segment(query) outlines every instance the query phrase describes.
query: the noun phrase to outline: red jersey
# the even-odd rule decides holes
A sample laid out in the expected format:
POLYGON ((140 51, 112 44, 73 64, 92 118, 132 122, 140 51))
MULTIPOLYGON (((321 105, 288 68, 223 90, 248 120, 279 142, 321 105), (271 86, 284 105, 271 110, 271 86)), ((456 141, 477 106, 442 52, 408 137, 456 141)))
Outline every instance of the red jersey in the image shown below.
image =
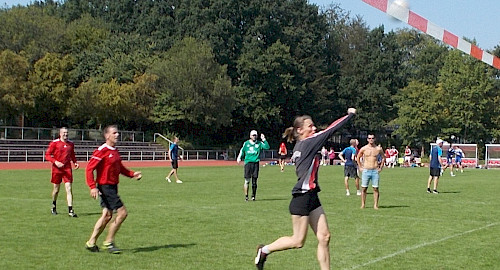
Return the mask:
POLYGON ((386 149, 385 152, 385 157, 388 158, 392 155, 391 154, 390 149, 386 149))
POLYGON ((279 154, 284 155, 288 154, 287 153, 287 151, 285 143, 282 142, 280 145, 279 152, 279 154))
POLYGON ((106 144, 104 144, 94 151, 92 156, 86 168, 86 180, 87 184, 91 189, 96 188, 96 183, 99 185, 115 185, 119 183, 119 175, 122 174, 131 178, 134 176, 134 172, 124 167, 122 163, 121 158, 117 149, 106 144), (95 180, 93 170, 97 170, 97 176, 95 180))
POLYGON ((77 163, 74 150, 74 143, 68 140, 64 142, 58 138, 50 143, 45 155, 46 160, 52 163, 52 168, 62 170, 62 169, 71 168, 71 160, 73 163, 77 163), (55 161, 59 161, 65 165, 61 168, 59 168, 55 165, 55 161))
POLYGON ((405 148, 405 156, 411 156, 411 149, 407 148, 406 150, 405 148))
POLYGON ((390 153, 391 158, 393 156, 397 156, 399 153, 397 149, 392 149, 391 148, 390 153))

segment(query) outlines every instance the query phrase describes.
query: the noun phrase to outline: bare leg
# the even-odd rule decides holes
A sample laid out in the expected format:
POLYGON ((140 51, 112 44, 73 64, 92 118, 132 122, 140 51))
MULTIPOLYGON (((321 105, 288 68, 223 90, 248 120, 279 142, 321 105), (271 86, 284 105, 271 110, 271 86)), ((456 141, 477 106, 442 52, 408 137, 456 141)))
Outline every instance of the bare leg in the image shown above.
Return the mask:
POLYGON ((373 188, 374 196, 374 209, 378 210, 379 209, 378 205, 379 199, 379 192, 378 188, 373 187, 375 188, 373 188))
POLYGON ((437 190, 439 179, 439 177, 434 177, 434 190, 437 190))
POLYGON ((60 188, 60 184, 53 184, 52 196, 52 200, 55 201, 57 201, 58 195, 60 188))
POLYGON ((68 206, 73 206, 73 200, 72 187, 72 183, 68 182, 66 183, 65 184, 66 194, 67 198, 67 202, 68 206))
POLYGON ((320 269, 325 270, 330 269, 330 257, 329 244, 331 235, 329 230, 327 221, 326 216, 322 207, 319 207, 310 213, 309 222, 318 240, 317 258, 319 262, 320 269))
POLYGON ((309 220, 309 216, 304 216, 292 215, 293 235, 291 236, 285 236, 278 239, 272 243, 268 246, 270 252, 279 251, 294 248, 301 248, 304 243, 306 238, 309 220))
POLYGON ((355 185, 358 192, 360 189, 360 178, 355 178, 355 185))
POLYGON ((102 214, 102 216, 97 220, 90 238, 87 242, 91 245, 95 245, 96 242, 98 238, 103 231, 110 220, 111 220, 112 216, 112 211, 111 211, 106 208, 104 208, 102 214))
POLYGON ((349 190, 348 179, 350 179, 346 176, 344 180, 345 185, 345 189, 348 190, 349 190))
POLYGON ((248 185, 250 181, 250 179, 245 179, 245 182, 243 188, 245 197, 247 198, 248 196, 248 185))
POLYGON ((109 229, 105 242, 110 243, 114 242, 115 235, 119 229, 121 225, 126 218, 128 214, 127 210, 126 210, 125 206, 123 206, 118 209, 117 210, 117 214, 110 226, 109 229))
POLYGON ((429 176, 427 188, 429 189, 431 185, 432 179, 433 181, 433 176, 429 176))
POLYGON ((367 187, 362 187, 361 203, 361 207, 362 209, 365 208, 365 205, 367 193, 367 187))

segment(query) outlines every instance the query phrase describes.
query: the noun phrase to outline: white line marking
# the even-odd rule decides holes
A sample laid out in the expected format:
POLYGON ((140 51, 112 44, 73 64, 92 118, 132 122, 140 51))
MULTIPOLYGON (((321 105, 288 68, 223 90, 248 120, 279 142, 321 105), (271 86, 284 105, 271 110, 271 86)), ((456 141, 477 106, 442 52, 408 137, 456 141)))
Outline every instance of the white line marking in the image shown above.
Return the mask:
POLYGON ((492 223, 485 226, 470 230, 460 233, 453 235, 440 239, 429 242, 427 242, 403 249, 391 254, 381 257, 372 260, 360 265, 354 266, 349 269, 357 269, 368 265, 373 264, 378 262, 407 252, 430 245, 431 245, 448 240, 453 238, 462 236, 466 234, 472 233, 477 231, 486 229, 490 227, 495 226, 500 224, 500 222, 495 222, 497 223, 492 223))

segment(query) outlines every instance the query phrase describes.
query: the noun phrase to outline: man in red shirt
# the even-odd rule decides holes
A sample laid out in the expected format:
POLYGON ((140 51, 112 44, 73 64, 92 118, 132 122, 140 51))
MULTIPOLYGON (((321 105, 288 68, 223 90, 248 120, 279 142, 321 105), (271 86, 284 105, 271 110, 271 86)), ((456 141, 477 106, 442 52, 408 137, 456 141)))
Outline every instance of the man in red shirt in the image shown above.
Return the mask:
POLYGON ((114 238, 122 223, 128 215, 127 211, 118 194, 119 175, 121 174, 139 180, 143 177, 140 171, 136 172, 126 169, 122 163, 118 150, 115 148, 119 135, 117 127, 113 125, 104 128, 104 136, 107 142, 95 150, 86 168, 86 182, 90 189, 90 196, 95 199, 100 195, 101 203, 101 207, 103 208, 102 215, 96 223, 90 238, 86 243, 86 249, 92 252, 100 251, 96 244, 97 239, 111 220, 113 216, 113 212, 116 212, 115 219, 111 222, 106 239, 103 243, 104 248, 109 252, 115 254, 121 253, 121 250, 116 247, 114 243, 114 238), (96 179, 94 179, 94 169, 97 173, 96 179))
POLYGON ((75 169, 79 168, 75 155, 73 142, 68 140, 68 129, 64 127, 59 130, 59 138, 50 143, 45 155, 46 160, 52 163, 52 170, 51 183, 53 183, 52 198, 53 199, 51 212, 53 215, 57 215, 56 204, 61 182, 64 182, 67 197, 68 211, 70 217, 77 217, 77 216, 72 207, 73 206, 72 185, 73 180, 71 162, 73 162, 75 169))

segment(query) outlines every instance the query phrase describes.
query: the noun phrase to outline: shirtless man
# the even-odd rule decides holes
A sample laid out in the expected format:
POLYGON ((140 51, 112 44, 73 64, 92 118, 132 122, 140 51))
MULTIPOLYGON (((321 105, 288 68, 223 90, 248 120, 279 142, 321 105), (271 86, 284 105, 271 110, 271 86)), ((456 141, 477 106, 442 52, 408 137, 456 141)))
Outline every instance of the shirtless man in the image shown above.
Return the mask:
POLYGON ((385 163, 385 158, 383 149, 375 144, 375 135, 369 134, 367 138, 368 144, 361 148, 356 158, 359 168, 362 172, 362 182, 361 209, 365 208, 365 204, 366 200, 367 190, 370 180, 372 181, 372 185, 374 196, 374 209, 378 210, 379 192, 379 174, 383 167, 385 163), (383 158, 379 160, 381 156, 383 158))

